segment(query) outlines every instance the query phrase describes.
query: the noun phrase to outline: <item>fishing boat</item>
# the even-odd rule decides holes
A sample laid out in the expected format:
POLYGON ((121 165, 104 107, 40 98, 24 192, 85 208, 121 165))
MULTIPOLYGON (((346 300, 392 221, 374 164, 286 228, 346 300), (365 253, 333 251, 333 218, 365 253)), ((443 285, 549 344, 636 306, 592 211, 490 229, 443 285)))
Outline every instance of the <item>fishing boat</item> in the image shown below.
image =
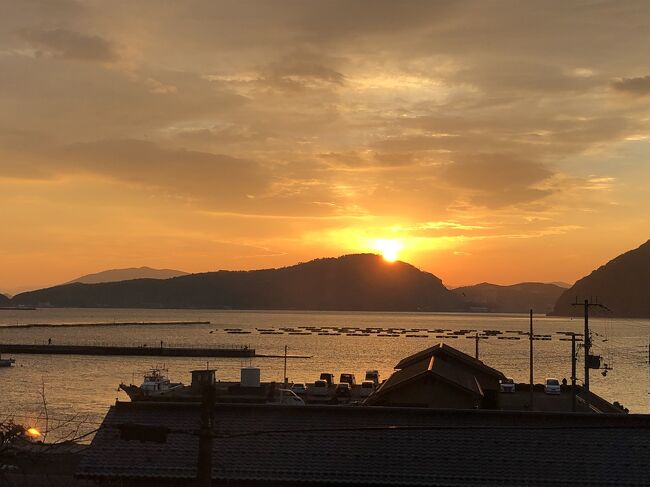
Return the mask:
POLYGON ((0 367, 10 367, 14 365, 15 363, 15 359, 11 358, 7 358, 3 359, 0 353, 0 367))
POLYGON ((142 384, 138 386, 132 384, 128 385, 120 382, 119 389, 123 390, 129 396, 131 400, 138 400, 158 397, 167 395, 183 388, 183 383, 172 383, 165 375, 166 370, 161 368, 151 368, 144 376, 144 380, 142 384))

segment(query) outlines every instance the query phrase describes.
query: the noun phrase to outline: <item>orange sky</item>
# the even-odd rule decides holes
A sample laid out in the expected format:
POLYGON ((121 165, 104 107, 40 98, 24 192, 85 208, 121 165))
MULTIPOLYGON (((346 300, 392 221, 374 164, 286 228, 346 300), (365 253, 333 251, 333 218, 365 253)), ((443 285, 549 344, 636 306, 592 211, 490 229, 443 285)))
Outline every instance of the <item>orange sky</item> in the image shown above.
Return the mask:
POLYGON ((574 281, 611 258, 649 239, 650 137, 650 8, 645 2, 392 2, 267 2, 263 1, 115 2, 25 0, 0 4, 0 292, 11 292, 63 282, 80 275, 109 268, 143 266, 174 268, 192 272, 282 266, 318 257, 379 250, 378 240, 395 242, 400 258, 439 276, 448 286, 479 282, 574 281))

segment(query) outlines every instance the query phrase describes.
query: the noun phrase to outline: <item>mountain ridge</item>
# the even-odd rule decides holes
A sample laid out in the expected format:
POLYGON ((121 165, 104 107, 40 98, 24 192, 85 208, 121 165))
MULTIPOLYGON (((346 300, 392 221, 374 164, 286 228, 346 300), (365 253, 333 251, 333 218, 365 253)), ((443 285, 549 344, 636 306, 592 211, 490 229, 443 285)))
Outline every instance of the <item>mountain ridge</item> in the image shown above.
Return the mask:
POLYGON ((582 302, 586 299, 597 300, 609 308, 609 313, 595 307, 593 311, 596 316, 603 316, 633 318, 650 318, 650 239, 637 248, 623 253, 597 268, 588 275, 580 279, 560 296, 553 310, 550 314, 556 316, 580 316, 584 313, 580 306, 571 306, 576 302, 582 302))
POLYGON ((244 271, 219 271, 187 275, 165 279, 138 279, 126 281, 93 284, 73 283, 18 294, 12 299, 12 303, 32 306, 45 305, 60 307, 222 308, 231 309, 286 309, 360 311, 461 311, 465 308, 462 299, 444 287, 441 280, 436 276, 403 262, 390 263, 375 254, 355 254, 334 258, 322 258, 281 268, 244 271))
POLYGON ((135 267, 115 269, 110 269, 94 273, 87 274, 66 282, 63 284, 81 283, 88 284, 92 284, 110 282, 114 282, 137 279, 166 279, 190 274, 186 272, 172 269, 158 269, 145 266, 140 267, 135 267))

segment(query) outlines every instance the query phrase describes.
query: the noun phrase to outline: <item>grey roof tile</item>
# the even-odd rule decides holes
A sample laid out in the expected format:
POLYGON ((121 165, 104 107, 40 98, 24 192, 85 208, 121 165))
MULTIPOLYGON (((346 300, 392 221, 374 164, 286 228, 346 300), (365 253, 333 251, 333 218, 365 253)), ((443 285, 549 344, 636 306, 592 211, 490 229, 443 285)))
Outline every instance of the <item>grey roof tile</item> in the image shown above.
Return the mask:
MULTIPOLYGON (((603 415, 493 412, 362 407, 282 407, 251 405, 229 405, 216 407, 215 438, 213 442, 213 477, 220 480, 295 483, 331 483, 367 485, 567 485, 650 485, 650 415, 603 415)), ((195 476, 199 439, 191 433, 198 429, 199 412, 197 406, 125 403, 111 409, 79 468, 81 476, 127 478, 191 478, 195 476), (171 432, 165 444, 121 441, 114 425, 128 422, 166 426, 182 432, 171 432)))

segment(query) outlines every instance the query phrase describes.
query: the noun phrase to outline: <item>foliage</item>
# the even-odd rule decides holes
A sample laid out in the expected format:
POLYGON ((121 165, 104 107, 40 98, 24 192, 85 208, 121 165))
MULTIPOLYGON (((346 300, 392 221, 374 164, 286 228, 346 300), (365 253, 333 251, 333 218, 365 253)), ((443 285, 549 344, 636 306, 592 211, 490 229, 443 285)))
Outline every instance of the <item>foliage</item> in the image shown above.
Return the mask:
POLYGON ((25 433, 25 428, 21 425, 17 424, 12 420, 7 420, 3 421, 0 421, 0 455, 6 452, 13 444, 18 438, 22 437, 25 433))

